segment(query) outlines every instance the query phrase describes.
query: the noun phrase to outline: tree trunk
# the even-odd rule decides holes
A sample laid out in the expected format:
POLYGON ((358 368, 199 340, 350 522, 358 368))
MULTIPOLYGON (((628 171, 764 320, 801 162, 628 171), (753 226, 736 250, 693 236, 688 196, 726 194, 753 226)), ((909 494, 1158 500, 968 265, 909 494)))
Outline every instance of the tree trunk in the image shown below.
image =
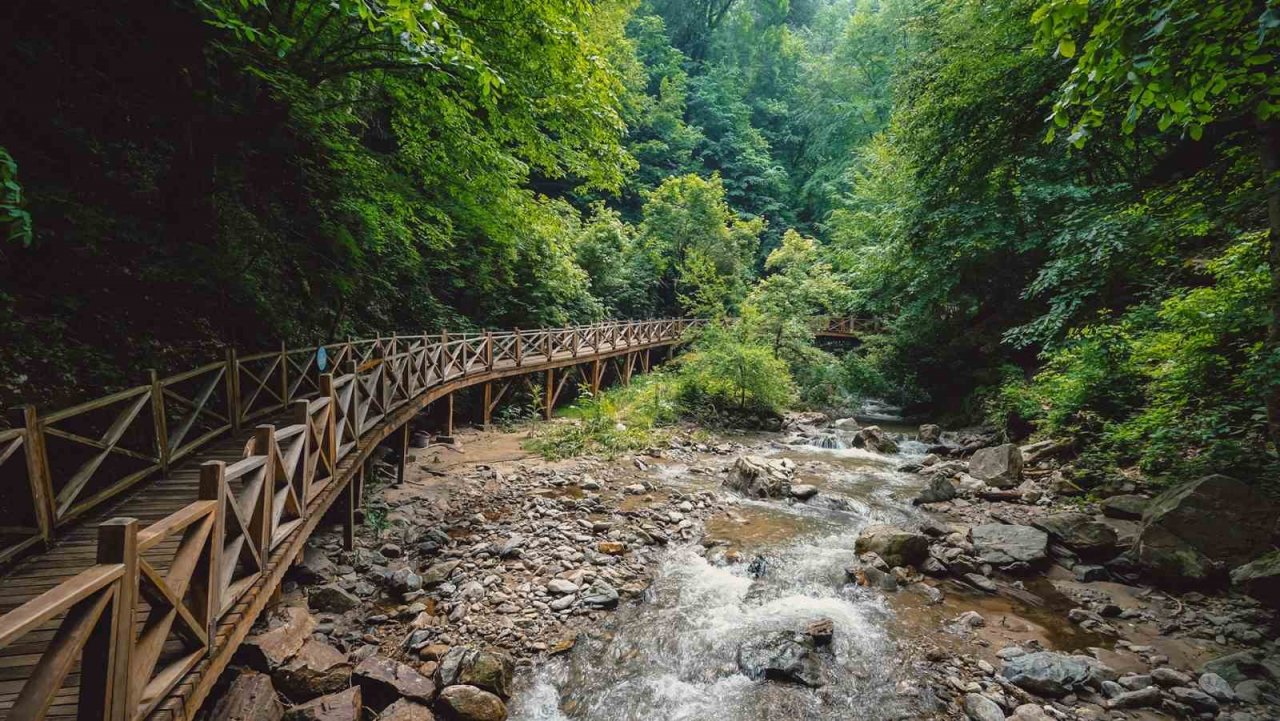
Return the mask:
MULTIPOLYGON (((1266 348, 1271 365, 1275 365, 1280 359, 1280 123, 1272 121, 1263 124, 1262 165, 1269 223, 1268 242, 1268 260, 1271 281, 1269 299, 1270 321, 1268 326, 1266 348)), ((1269 386, 1264 389, 1268 423, 1268 435, 1274 449, 1280 452, 1280 379, 1272 372, 1269 386)))

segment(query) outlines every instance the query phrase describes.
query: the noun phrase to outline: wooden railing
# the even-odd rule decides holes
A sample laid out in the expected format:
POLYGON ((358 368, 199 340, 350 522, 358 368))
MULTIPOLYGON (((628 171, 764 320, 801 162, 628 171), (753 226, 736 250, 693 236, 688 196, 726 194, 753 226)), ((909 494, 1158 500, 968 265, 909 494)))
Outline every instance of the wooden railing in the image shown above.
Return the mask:
POLYGON ((859 337, 882 332, 882 327, 876 320, 853 316, 855 317, 827 317, 816 320, 818 335, 825 335, 859 337))
POLYGON ((361 439, 389 414, 430 390, 458 379, 679 340, 696 321, 682 319, 607 323, 574 328, 458 335, 399 336, 247 356, 228 353, 225 361, 162 379, 42 417, 31 407, 23 409, 20 427, 0 432, 0 469, 11 500, 25 494, 31 501, 19 516, 31 538, 47 540, 54 531, 213 441, 267 416, 287 414, 289 426, 257 425, 237 461, 202 463, 198 496, 189 505, 142 529, 135 519, 114 519, 99 525, 97 564, 0 617, 0 650, 35 635, 53 638, 44 646, 32 643, 33 666, 8 713, 10 720, 43 718, 82 655, 78 696, 79 718, 144 719, 213 648, 218 623, 280 559, 286 541, 313 514, 323 511, 321 499, 337 478, 340 459, 364 446, 361 439))

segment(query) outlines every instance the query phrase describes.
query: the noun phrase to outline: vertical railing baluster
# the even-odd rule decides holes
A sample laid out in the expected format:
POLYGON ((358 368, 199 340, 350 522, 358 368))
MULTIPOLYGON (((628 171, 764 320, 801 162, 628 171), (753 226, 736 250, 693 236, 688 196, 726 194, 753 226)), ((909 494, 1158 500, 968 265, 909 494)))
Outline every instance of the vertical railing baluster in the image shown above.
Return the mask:
POLYGON ((197 569, 192 581, 192 597, 196 618, 203 623, 209 642, 206 651, 212 653, 216 635, 217 621, 220 615, 223 595, 225 591, 222 567, 222 554, 226 530, 226 500, 225 463, 221 461, 206 461, 200 465, 198 500, 215 501, 213 524, 209 537, 210 549, 207 559, 207 569, 203 565, 197 569))
POLYGON ((56 515, 50 470, 44 448, 44 438, 36 407, 30 404, 11 410, 15 426, 23 429, 23 448, 27 471, 28 484, 32 500, 34 516, 41 538, 46 545, 51 542, 53 529, 56 523, 56 515))
POLYGON ((163 389, 156 371, 152 368, 148 373, 154 437, 154 445, 157 462, 161 470, 162 475, 167 476, 169 467, 170 451, 168 444, 166 417, 163 389))

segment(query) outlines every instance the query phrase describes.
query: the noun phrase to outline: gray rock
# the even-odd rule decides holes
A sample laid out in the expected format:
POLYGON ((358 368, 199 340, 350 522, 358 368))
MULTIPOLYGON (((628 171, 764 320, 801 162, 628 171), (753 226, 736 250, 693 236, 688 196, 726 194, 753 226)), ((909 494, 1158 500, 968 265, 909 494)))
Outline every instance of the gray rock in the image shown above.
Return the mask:
POLYGON ((929 538, 923 534, 888 525, 873 525, 864 529, 857 539, 855 545, 856 552, 860 554, 871 552, 875 553, 891 566, 918 565, 928 556, 929 538))
POLYGON ((889 454, 898 452, 898 445, 878 426, 872 425, 860 429, 854 439, 855 446, 864 448, 873 452, 889 454))
POLYGON ((283 717, 284 711, 269 677, 263 674, 252 671, 243 671, 236 678, 228 689, 218 700, 209 719, 213 721, 279 721, 283 717))
POLYGON ((619 599, 619 594, 613 587, 602 579, 598 579, 582 594, 581 602, 588 607, 605 609, 617 606, 619 599))
POLYGON ((943 502, 953 500, 957 495, 957 490, 950 480, 943 475, 932 475, 928 484, 913 500, 913 504, 918 505, 943 502))
POLYGON ((506 705, 495 695, 476 687, 465 685, 448 686, 440 693, 436 709, 445 721, 505 721, 507 714, 506 705))
POLYGON ((1002 568, 1018 563, 1026 564, 1031 567, 1041 566, 1047 559, 1048 535, 1040 530, 1027 526, 1000 524, 987 524, 971 528, 971 538, 980 560, 1002 568))
POLYGON ((340 692, 321 697, 304 704, 287 709, 285 721, 360 721, 363 707, 361 689, 356 686, 340 692))
POLYGON ((1248 595, 1272 607, 1280 607, 1280 551, 1273 551, 1231 571, 1230 575, 1231 583, 1248 595))
POLYGON ((935 424, 923 424, 919 426, 917 437, 919 441, 926 444, 933 444, 938 442, 941 438, 942 431, 941 427, 935 424))
POLYGON ((275 669, 272 675, 276 687, 293 701, 298 702, 337 692, 349 685, 352 669, 346 655, 329 644, 312 639, 305 642, 288 663, 275 669))
POLYGON ((436 690, 434 682, 410 666, 374 653, 363 661, 356 667, 351 679, 362 689, 365 702, 376 710, 382 710, 401 697, 427 704, 433 700, 436 690))
POLYGON ((1107 705, 1111 708, 1120 709, 1154 707, 1160 704, 1162 696, 1158 686, 1147 686, 1135 690, 1123 692, 1111 699, 1107 705))
POLYGON ((311 589, 307 597, 309 606, 317 612, 340 614, 359 607, 361 603, 359 598, 335 584, 331 583, 311 589))
POLYGON ((423 586, 429 588, 437 586, 446 582, 460 564, 461 560, 451 560, 434 564, 423 571, 421 575, 423 586))
POLYGON ((795 464, 788 459, 772 459, 759 456, 740 456, 735 461, 724 483, 725 486, 745 496, 759 498, 783 498, 790 495, 791 482, 794 476, 795 464))
POLYGON ((793 484, 790 488, 791 496, 799 500, 807 500, 818 494, 818 490, 816 486, 805 484, 793 484))
POLYGON ((1242 651, 1225 655, 1206 662, 1200 669, 1201 673, 1213 673, 1223 678, 1230 683, 1237 684, 1251 677, 1263 674, 1265 670, 1257 653, 1253 651, 1242 651))
POLYGON ((1150 502, 1149 498, 1137 495, 1127 494, 1108 497, 1101 502, 1101 510, 1105 516, 1116 519, 1129 520, 1136 520, 1141 518, 1150 502))
POLYGON ((576 593, 579 587, 569 580, 557 578, 547 583, 546 588, 549 593, 557 595, 566 595, 576 593))
POLYGON ((1057 698, 1094 686, 1099 686, 1107 669, 1095 660, 1084 656, 1072 656, 1048 651, 1031 653, 1006 660, 1000 675, 1020 688, 1038 695, 1057 698))
POLYGON ((513 658, 506 653, 454 647, 449 650, 441 661, 436 673, 436 681, 439 686, 444 687, 462 684, 476 687, 494 694, 505 701, 510 698, 514 663, 513 658))
POLYGON ((1046 532, 1059 543, 1086 559, 1108 559, 1114 556, 1117 551, 1117 535, 1114 529, 1088 515, 1080 513, 1057 513, 1038 518, 1032 523, 1035 527, 1046 532))
POLYGON ((743 673, 751 678, 784 681, 815 687, 823 685, 825 681, 821 664, 814 649, 813 640, 804 634, 781 631, 751 637, 740 645, 737 655, 738 664, 743 673))
POLYGON ((1012 444, 1003 444, 998 446, 980 449, 974 453, 969 462, 968 471, 971 476, 995 488, 1012 488, 1020 484, 1022 479, 1023 459, 1019 448, 1012 444))
POLYGON ((1230 702, 1236 700, 1236 695, 1230 684, 1220 676, 1214 673, 1203 673, 1198 680, 1198 684, 1201 690, 1208 694, 1220 702, 1230 702))
POLYGON ((1202 712, 1216 713, 1219 709, 1219 704, 1213 697, 1198 689, 1187 687, 1175 687, 1168 690, 1175 700, 1188 706, 1197 711, 1202 712))
POLYGON ((1250 562, 1268 548, 1277 515, 1277 509, 1270 500, 1256 489, 1238 480, 1222 475, 1212 475, 1175 486, 1152 500, 1143 517, 1143 526, 1137 545, 1137 560, 1144 574, 1159 582, 1178 587, 1214 585, 1226 579, 1225 568, 1250 562))
POLYGON ((1154 669, 1150 672, 1150 676, 1155 683, 1163 687, 1186 686, 1191 684, 1192 680, 1190 676, 1168 667, 1159 667, 1154 669))
POLYGON ((973 721, 1004 721, 1006 717, 1001 708, 995 702, 983 695, 974 693, 965 694, 963 706, 967 717, 973 721))

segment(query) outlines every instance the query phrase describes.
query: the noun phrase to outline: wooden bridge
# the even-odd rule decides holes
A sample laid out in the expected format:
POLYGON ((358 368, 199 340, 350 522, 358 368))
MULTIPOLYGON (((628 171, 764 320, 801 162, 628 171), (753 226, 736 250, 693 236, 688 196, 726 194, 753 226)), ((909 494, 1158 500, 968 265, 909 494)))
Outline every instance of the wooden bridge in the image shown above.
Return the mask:
MULTIPOLYGON (((0 720, 59 718, 166 721, 192 718, 325 513, 339 515, 350 547, 368 459, 374 447, 396 433, 402 452, 408 447, 410 420, 435 400, 447 402, 451 428, 454 392, 482 384, 485 423, 515 381, 541 375, 541 404, 548 417, 570 378, 597 392, 609 366, 626 383, 636 369, 649 370, 651 351, 676 345, 699 320, 616 321, 572 328, 480 334, 400 336, 241 356, 229 351, 224 360, 139 386, 47 415, 29 406, 18 410, 13 428, 0 431, 0 560, 7 566, 0 592, 0 720)), ((857 332, 846 320, 822 321, 817 334, 846 337, 857 332)))

